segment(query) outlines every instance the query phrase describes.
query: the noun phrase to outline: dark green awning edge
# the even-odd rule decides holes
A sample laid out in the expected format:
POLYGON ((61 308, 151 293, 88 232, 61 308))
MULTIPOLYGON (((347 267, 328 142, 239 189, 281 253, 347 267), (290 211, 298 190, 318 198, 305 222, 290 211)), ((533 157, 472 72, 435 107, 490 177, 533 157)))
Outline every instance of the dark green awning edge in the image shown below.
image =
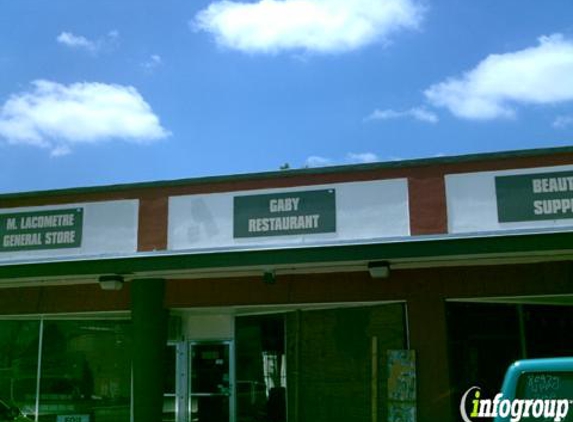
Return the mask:
POLYGON ((127 274, 158 273, 172 271, 223 270, 265 266, 269 267, 285 265, 309 265, 323 263, 337 263, 378 260, 423 261, 439 260, 478 259, 483 257, 526 256, 560 254, 573 254, 573 232, 562 232, 558 233, 524 234, 484 237, 445 238, 386 243, 274 249, 268 250, 233 251, 201 253, 164 253, 136 255, 132 257, 83 259, 78 260, 6 265, 0 266, 0 280, 27 278, 51 278, 77 276, 82 277, 97 276, 103 274, 127 274))

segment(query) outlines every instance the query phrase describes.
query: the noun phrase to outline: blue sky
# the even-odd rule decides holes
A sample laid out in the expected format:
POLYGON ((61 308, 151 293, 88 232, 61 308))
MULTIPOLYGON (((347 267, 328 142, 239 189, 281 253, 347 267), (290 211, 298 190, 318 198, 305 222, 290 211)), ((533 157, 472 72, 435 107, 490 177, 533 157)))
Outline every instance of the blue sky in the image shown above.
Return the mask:
POLYGON ((569 0, 285 0, 238 1, 56 0, 0 0, 0 193, 276 170, 287 161, 293 168, 571 145, 573 140, 573 2, 569 0))

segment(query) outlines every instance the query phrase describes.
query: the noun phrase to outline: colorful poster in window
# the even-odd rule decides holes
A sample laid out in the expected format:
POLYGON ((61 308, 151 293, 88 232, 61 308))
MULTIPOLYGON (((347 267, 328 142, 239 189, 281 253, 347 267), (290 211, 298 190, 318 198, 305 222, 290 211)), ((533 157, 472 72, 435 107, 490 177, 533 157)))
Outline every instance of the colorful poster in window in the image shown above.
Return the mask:
POLYGON ((417 420, 416 407, 416 364, 415 351, 411 350, 387 350, 388 364, 388 422, 414 422, 417 420))

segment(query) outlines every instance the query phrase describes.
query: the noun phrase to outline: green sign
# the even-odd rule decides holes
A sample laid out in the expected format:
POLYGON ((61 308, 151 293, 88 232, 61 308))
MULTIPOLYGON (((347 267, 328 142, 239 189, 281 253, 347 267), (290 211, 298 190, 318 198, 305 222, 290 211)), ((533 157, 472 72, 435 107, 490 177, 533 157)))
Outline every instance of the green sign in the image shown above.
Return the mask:
POLYGON ((573 218, 573 171, 566 172, 542 173, 511 176, 499 176, 495 178, 499 222, 513 222, 547 220, 565 219, 573 218))
POLYGON ((83 222, 83 209, 79 208, 66 209, 0 214, 0 252, 6 252, 51 249, 72 248, 81 247, 83 222))
POLYGON ((336 216, 335 193, 334 189, 323 190, 242 196, 234 197, 234 238, 238 238, 311 234, 336 232, 336 216))

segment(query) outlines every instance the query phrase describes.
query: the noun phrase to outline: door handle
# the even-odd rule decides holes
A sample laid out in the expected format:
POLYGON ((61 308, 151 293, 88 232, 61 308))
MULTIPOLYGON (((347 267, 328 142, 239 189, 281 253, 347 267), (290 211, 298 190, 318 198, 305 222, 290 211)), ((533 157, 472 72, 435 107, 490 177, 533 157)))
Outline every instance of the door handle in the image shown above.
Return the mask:
POLYGON ((220 394, 230 396, 231 394, 232 389, 230 385, 226 386, 222 385, 218 385, 219 392, 220 394))

